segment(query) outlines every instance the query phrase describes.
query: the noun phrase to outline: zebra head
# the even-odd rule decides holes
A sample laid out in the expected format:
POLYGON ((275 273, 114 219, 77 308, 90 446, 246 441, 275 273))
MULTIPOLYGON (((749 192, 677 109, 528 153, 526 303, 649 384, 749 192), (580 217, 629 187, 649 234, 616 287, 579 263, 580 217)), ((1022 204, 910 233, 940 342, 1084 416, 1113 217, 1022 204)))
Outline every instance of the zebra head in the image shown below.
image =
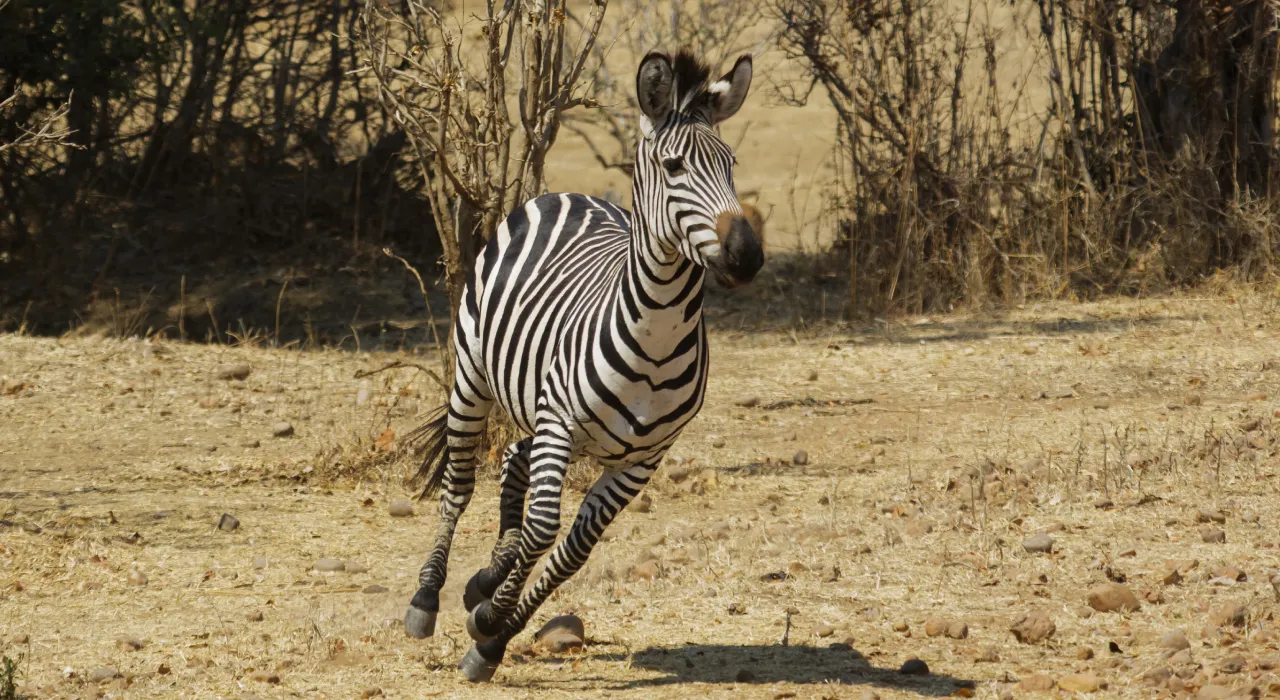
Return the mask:
POLYGON ((737 112, 745 100, 752 77, 752 57, 743 55, 723 78, 708 84, 709 69, 689 53, 681 50, 674 59, 656 51, 645 56, 637 72, 637 97, 642 113, 642 133, 635 164, 635 207, 652 244, 668 255, 678 254, 711 271, 724 286, 732 287, 751 281, 763 264, 763 249, 738 199, 733 182, 734 152, 716 133, 716 126, 737 112))

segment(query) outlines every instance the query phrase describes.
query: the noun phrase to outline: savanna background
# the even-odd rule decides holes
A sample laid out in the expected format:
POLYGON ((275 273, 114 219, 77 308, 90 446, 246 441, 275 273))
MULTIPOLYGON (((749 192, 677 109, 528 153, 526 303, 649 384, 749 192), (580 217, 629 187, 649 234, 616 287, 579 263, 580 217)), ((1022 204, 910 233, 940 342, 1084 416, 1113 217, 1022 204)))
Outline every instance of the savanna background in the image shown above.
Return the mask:
MULTIPOLYGON (((1051 695, 1241 697, 1278 695, 1277 331, 1277 6, 1265 0, 754 0, 477 2, 224 0, 0 0, 0 656, 0 697, 413 697, 566 696, 823 698, 1051 695), (461 527, 436 638, 407 640, 399 623, 435 524, 431 503, 404 510, 414 458, 401 438, 445 395, 449 319, 477 250, 507 210, 540 191, 579 191, 628 204, 635 137, 634 68, 646 50, 690 46, 723 70, 742 52, 756 57, 752 97, 721 135, 737 152, 740 197, 760 214, 769 262, 751 288, 707 291, 714 365, 707 406, 676 447, 644 506, 624 513, 583 573, 555 595, 533 624, 570 611, 586 621, 585 646, 563 654, 520 639, 492 686, 468 687, 453 668, 466 647, 460 587, 486 557, 496 528, 496 485, 486 479, 461 527)), ((486 475, 510 433, 496 420, 486 475)), ((571 479, 579 492, 594 478, 586 464, 571 479)))

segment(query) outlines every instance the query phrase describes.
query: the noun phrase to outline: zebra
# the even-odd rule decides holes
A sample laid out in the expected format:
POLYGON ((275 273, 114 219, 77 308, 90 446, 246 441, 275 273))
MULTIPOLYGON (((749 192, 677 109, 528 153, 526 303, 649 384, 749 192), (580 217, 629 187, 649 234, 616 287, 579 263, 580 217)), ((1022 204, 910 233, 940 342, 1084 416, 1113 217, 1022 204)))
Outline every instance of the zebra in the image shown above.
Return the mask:
POLYGON ((425 498, 441 488, 439 532, 405 616, 405 631, 413 639, 433 635, 454 529, 474 494, 476 457, 492 406, 497 403, 526 436, 505 448, 500 469, 500 530, 489 563, 468 581, 464 595, 468 632, 475 642, 459 666, 472 683, 491 680, 508 646, 552 592, 581 568, 609 524, 644 488, 670 447, 703 404, 708 368, 707 335, 702 313, 704 279, 708 270, 726 288, 750 282, 764 263, 763 251, 734 191, 734 153, 717 135, 716 126, 740 110, 752 79, 752 57, 743 55, 723 78, 709 83, 710 69, 686 49, 673 56, 656 51, 643 57, 635 77, 641 129, 633 178, 633 214, 605 200, 578 194, 544 194, 511 212, 484 247, 465 289, 454 327, 455 373, 449 400, 412 437, 426 456, 418 472, 425 498), (585 496, 573 524, 558 545, 562 489, 568 463, 581 456, 594 458, 603 472, 585 496), (537 561, 550 551, 545 570, 527 591, 523 589, 537 561))

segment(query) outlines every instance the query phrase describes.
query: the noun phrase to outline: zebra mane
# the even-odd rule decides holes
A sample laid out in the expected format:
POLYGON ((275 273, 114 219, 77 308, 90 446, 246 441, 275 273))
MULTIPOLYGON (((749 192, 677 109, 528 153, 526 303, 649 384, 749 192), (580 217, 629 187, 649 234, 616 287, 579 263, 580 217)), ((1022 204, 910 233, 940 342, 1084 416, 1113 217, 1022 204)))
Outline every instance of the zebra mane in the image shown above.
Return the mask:
POLYGON ((673 71, 675 79, 677 111, 683 111, 693 104, 697 99, 706 92, 709 77, 711 72, 709 66, 696 57, 690 49, 682 48, 676 54, 673 61, 673 71))

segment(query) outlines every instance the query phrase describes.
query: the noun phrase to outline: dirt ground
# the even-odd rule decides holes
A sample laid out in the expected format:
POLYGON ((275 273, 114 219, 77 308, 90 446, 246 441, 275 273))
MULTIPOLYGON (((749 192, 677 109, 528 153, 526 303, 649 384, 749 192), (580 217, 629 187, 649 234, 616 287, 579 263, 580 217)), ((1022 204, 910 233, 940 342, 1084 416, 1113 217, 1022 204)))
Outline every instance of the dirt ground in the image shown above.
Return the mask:
POLYGON ((491 685, 468 686, 454 667, 468 646, 460 589, 493 545, 497 484, 486 478, 460 528, 436 638, 407 639, 400 622, 435 527, 434 505, 420 502, 412 518, 391 518, 387 503, 409 494, 400 478, 409 465, 388 455, 387 426, 403 434, 440 396, 429 378, 412 368, 355 376, 416 355, 310 352, 136 341, 0 336, 0 654, 19 661, 19 687, 32 697, 394 697, 859 698, 1036 696, 1037 683, 1074 689, 1102 683, 1094 697, 1154 698, 1184 687, 1202 697, 1226 697, 1233 691, 1279 695, 1275 575, 1280 565, 1276 409, 1280 407, 1280 319, 1273 294, 1029 305, 1004 315, 921 318, 857 329, 761 333, 715 331, 709 403, 673 450, 667 474, 694 467, 680 484, 660 476, 648 512, 625 512, 582 574, 551 598, 533 625, 570 610, 585 618, 588 643, 580 653, 510 655, 491 685), (1141 599, 1136 611, 1098 612, 1086 606, 1087 592, 1111 578, 1141 599), (1056 632, 1040 642, 1018 643, 1009 627, 1033 611, 1050 617, 1056 632), (965 623, 967 637, 928 636, 934 619, 965 623), (1023 540, 1045 530, 1054 541, 1051 553, 1028 553, 1023 540), (245 381, 218 379, 219 366, 249 364, 245 381), (1172 657, 1165 634, 1183 632, 1191 648, 1172 657), (911 656, 928 663, 927 676, 898 673, 911 656), (325 557, 346 561, 345 573, 312 571, 325 557), (239 518, 238 530, 218 530, 223 512, 239 518), (292 436, 272 436, 279 422, 292 424, 292 436))

